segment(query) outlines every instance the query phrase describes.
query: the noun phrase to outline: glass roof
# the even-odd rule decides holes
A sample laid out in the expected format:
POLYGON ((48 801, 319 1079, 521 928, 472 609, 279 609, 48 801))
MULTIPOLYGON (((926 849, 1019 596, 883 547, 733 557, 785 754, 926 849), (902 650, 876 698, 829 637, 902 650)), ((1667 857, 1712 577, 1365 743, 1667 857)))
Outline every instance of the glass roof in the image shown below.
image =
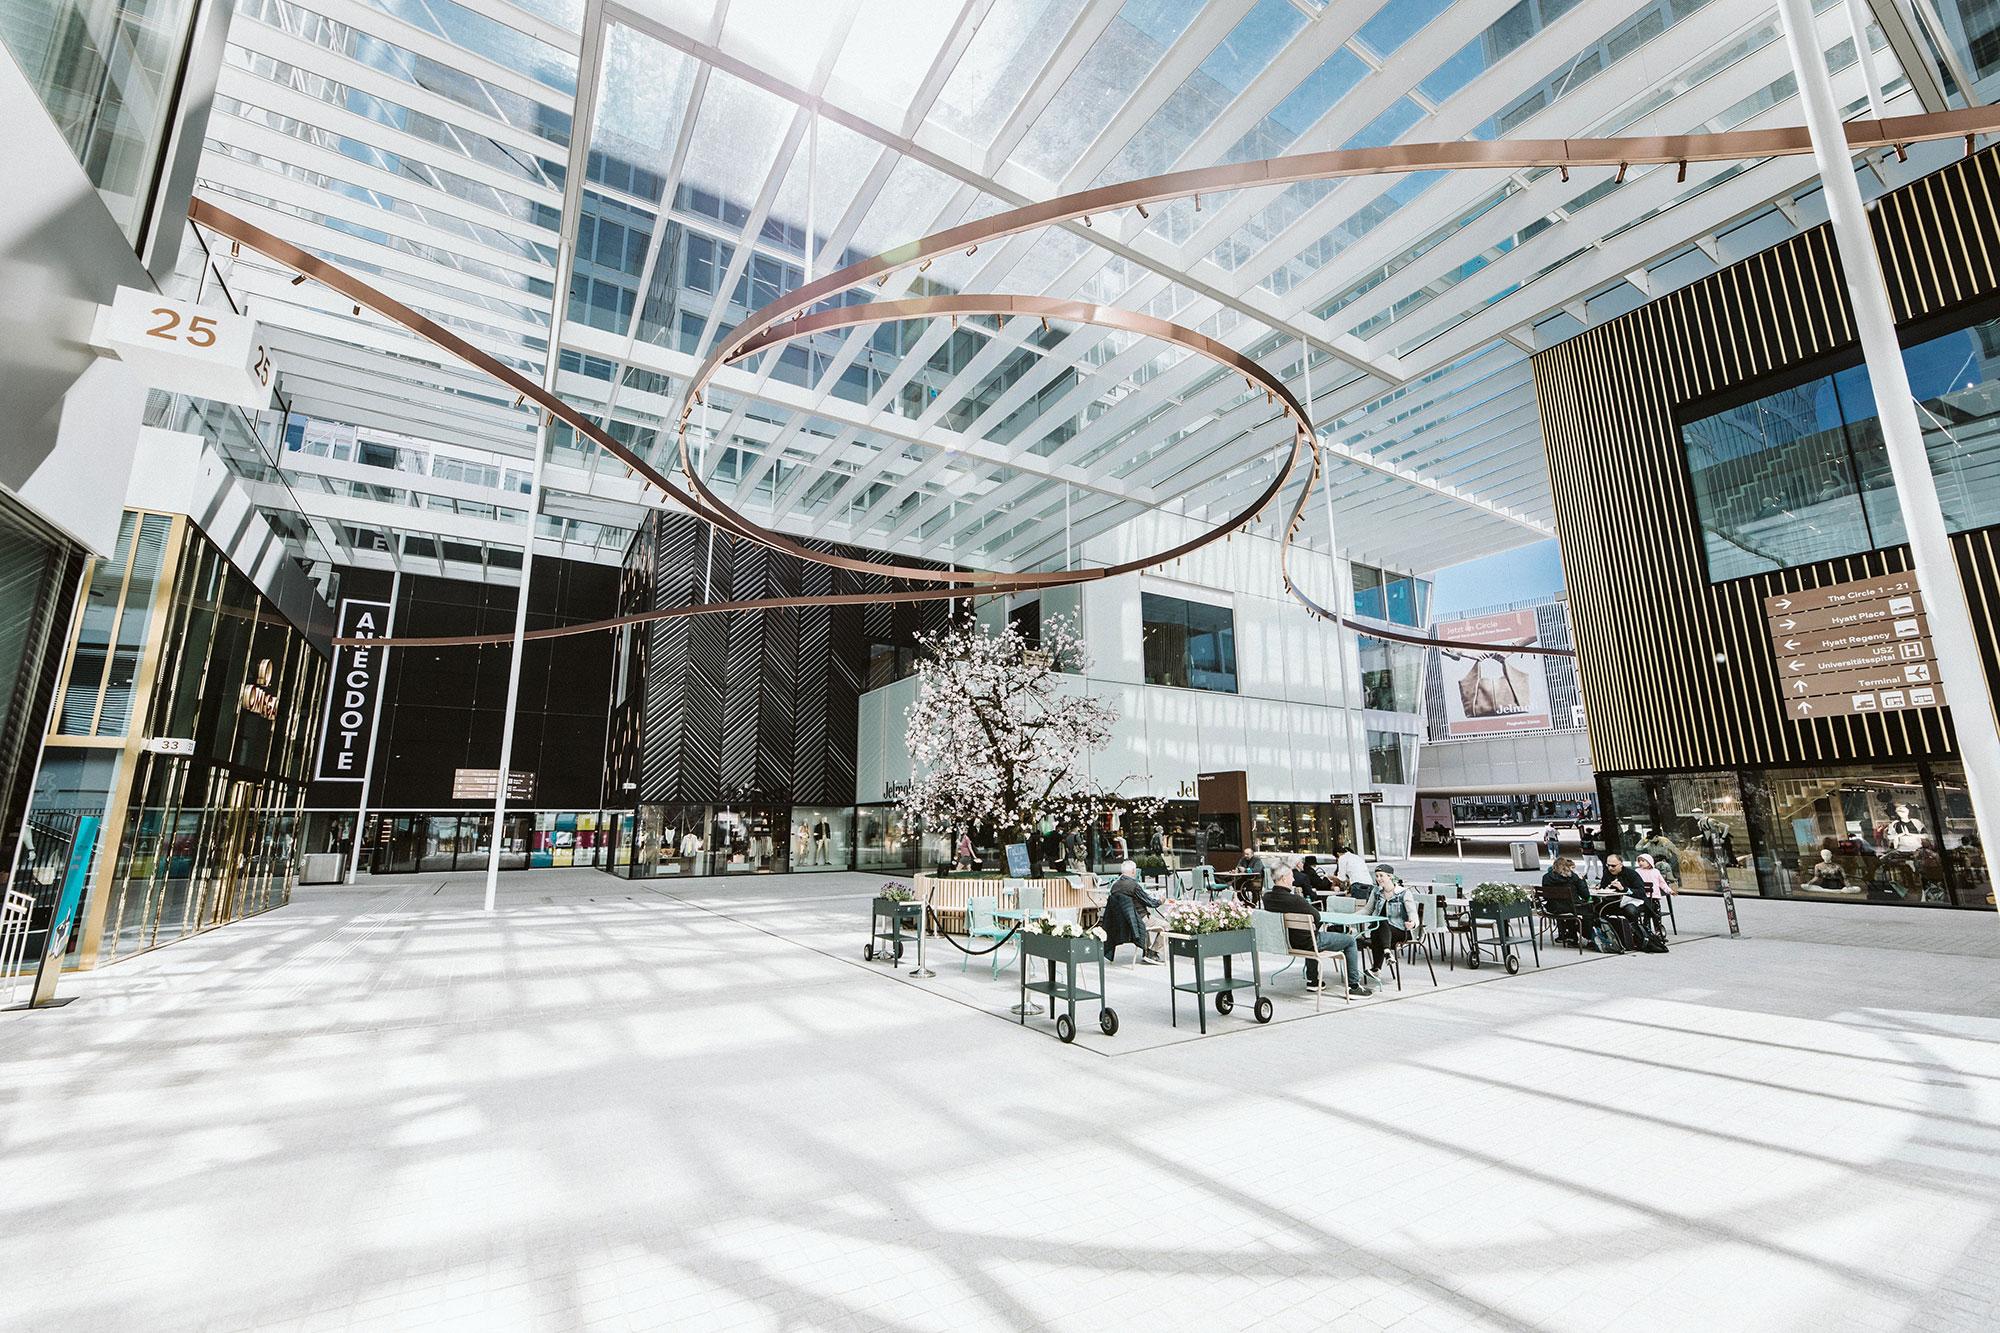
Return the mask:
MULTIPOLYGON (((1091 184, 1288 153, 1439 140, 1680 132, 1796 122, 1791 79, 1772 6, 1756 0, 1524 0, 1507 7, 1452 0, 1245 0, 630 0, 586 35, 584 0, 239 0, 199 187, 551 384, 637 450, 672 462, 680 393, 702 355, 750 312, 815 276, 950 225, 1091 184)), ((1376 561, 1418 569, 1538 539, 1550 529, 1551 501, 1526 356, 1535 347, 1644 298, 1649 271, 1682 275, 1738 226, 1770 243, 1770 219, 1814 188, 1808 160, 1627 173, 1428 172, 1235 190, 999 240, 841 295, 828 305, 957 292, 1023 293, 1122 307, 1189 325, 1281 371, 1302 398, 1309 342, 1315 417, 1335 452, 1335 512, 1366 526, 1376 561)), ((935 558, 1024 568, 1075 559, 1075 546, 1154 508, 1214 519, 1246 502, 1290 438, 1274 410, 1205 358, 1076 321, 970 317, 826 331, 726 370, 699 419, 700 465, 711 485, 761 523, 935 558)), ((279 328, 295 415, 491 455, 503 480, 534 456, 538 417, 415 339, 245 256, 228 277, 279 328)), ((522 502, 424 494, 424 473, 381 482, 300 459, 301 503, 340 499, 313 528, 329 549, 361 527, 389 535, 354 559, 506 543, 495 527, 522 502)), ((644 498, 622 464, 552 428, 544 535, 615 560, 644 498)), ((1850 114, 1868 106, 1844 5, 1820 0, 1822 46, 1850 114)), ((1883 30, 1866 31, 1892 112, 1927 110, 1916 89, 1956 85, 1933 70, 1912 81, 1883 30)))

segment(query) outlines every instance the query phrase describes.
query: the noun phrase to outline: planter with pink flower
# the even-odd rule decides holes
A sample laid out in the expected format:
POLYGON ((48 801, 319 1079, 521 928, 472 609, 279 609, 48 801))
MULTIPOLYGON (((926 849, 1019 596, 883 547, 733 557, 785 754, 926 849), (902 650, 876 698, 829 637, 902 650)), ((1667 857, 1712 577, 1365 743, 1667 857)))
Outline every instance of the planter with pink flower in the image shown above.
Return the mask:
POLYGON ((1177 1026, 1177 1003, 1180 992, 1194 995, 1202 1034, 1206 1034, 1206 996, 1213 995, 1216 1013, 1226 1015, 1233 1011, 1235 991, 1248 988, 1254 992, 1253 1014, 1260 1024, 1272 1020, 1272 1002, 1261 995, 1261 970, 1250 908, 1236 901, 1177 900, 1168 907, 1166 945, 1168 957, 1172 1021, 1177 1026), (1235 974, 1234 959, 1247 953, 1250 960, 1250 977, 1235 974), (1192 964, 1193 979, 1181 982, 1176 975, 1180 959, 1192 964), (1220 974, 1210 973, 1210 960, 1220 960, 1220 974))

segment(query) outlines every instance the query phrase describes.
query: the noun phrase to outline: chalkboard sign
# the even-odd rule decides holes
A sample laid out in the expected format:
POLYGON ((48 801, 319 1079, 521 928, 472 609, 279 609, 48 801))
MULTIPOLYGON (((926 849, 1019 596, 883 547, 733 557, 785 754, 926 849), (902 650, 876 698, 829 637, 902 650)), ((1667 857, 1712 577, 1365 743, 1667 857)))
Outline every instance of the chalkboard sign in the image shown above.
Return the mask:
POLYGON ((1030 861, 1028 848, 1025 843, 1010 843, 1005 846, 1005 856, 1009 875, 1018 878, 1027 878, 1030 874, 1030 861))

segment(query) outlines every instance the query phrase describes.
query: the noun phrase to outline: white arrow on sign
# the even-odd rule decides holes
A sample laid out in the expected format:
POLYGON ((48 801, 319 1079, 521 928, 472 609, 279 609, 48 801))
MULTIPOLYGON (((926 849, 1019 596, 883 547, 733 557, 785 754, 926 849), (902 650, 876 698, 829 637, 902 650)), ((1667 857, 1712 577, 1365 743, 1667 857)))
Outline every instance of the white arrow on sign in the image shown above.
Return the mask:
POLYGON ((1793 672, 1801 672, 1805 669, 1800 661, 1794 659, 1787 664, 1788 669, 1793 672))
POLYGON ((1797 703, 1797 710, 1802 715, 1808 715, 1812 710, 1812 706, 1809 701, 1799 700, 1797 703))
POLYGON ((1789 638, 1785 642, 1784 646, 1787 651, 1796 651, 1799 642, 1794 638, 1789 638))
POLYGON ((1795 693, 1804 694, 1808 688, 1808 683, 1801 680, 1793 682, 1795 693))
POLYGON ((1779 598, 1773 604, 1781 611, 1789 610, 1791 603, 1788 598, 1779 598))

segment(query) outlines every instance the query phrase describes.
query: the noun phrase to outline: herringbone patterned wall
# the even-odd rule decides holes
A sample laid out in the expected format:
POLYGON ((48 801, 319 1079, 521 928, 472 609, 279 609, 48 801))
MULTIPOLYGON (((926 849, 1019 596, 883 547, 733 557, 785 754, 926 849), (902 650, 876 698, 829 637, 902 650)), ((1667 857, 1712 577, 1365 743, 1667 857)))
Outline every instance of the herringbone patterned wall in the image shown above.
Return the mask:
MULTIPOLYGON (((858 708, 871 644, 910 645, 920 632, 943 627, 951 602, 757 611, 677 617, 636 629, 625 640, 626 698, 612 710, 610 791, 632 780, 643 803, 699 801, 746 797, 800 804, 845 804, 854 801, 858 708)), ((815 564, 721 533, 692 516, 659 514, 647 521, 627 557, 620 613, 757 597, 886 591, 892 581, 815 564)), ((852 548, 816 543, 829 552, 869 556, 852 548)))

